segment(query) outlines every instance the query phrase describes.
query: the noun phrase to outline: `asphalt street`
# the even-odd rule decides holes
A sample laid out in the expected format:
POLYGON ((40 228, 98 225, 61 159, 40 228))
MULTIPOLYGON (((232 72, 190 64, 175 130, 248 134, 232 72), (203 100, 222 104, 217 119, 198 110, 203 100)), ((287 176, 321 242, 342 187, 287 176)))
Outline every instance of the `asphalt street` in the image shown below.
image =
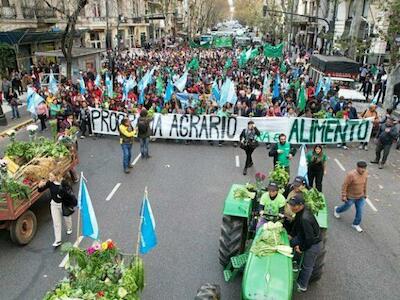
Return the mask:
MULTIPOLYGON (((147 281, 142 299, 154 300, 173 299, 180 300, 193 299, 199 286, 207 282, 220 284, 222 291, 222 299, 240 299, 240 277, 233 283, 224 283, 221 267, 218 262, 218 241, 224 200, 231 184, 252 181, 257 171, 268 173, 272 165, 272 159, 267 157, 267 150, 262 145, 253 153, 255 165, 245 177, 241 173, 245 157, 243 151, 229 144, 219 147, 201 143, 186 145, 172 141, 158 141, 151 143, 150 150, 152 157, 148 160, 139 159, 131 173, 127 175, 122 172, 120 147, 116 137, 104 137, 96 140, 89 138, 79 142, 80 169, 88 180, 88 187, 99 224, 101 239, 114 239, 124 252, 135 252, 139 217, 139 208, 146 185, 157 225, 159 244, 155 249, 144 257, 147 281), (108 197, 114 188, 115 193, 108 197)), ((392 149, 387 167, 379 171, 375 165, 368 165, 370 175, 368 193, 371 205, 367 204, 362 225, 365 231, 360 234, 350 227, 355 210, 346 212, 339 221, 329 215, 328 251, 325 272, 321 280, 311 285, 307 293, 294 295, 296 299, 398 299, 397 290, 400 279, 400 260, 398 251, 400 247, 398 188, 400 176, 400 152, 392 149)), ((66 274, 59 266, 65 254, 52 250, 53 232, 48 200, 44 199, 32 208, 38 218, 38 232, 33 241, 23 248, 13 245, 6 231, 0 231, 0 299, 32 300, 40 298, 66 274)), ((368 151, 358 150, 355 144, 348 150, 337 149, 333 146, 326 149, 328 156, 328 173, 324 179, 323 188, 331 212, 334 205, 340 205, 340 188, 346 171, 351 170, 358 159, 371 160, 373 156, 373 147, 368 151)), ((296 172, 299 156, 298 152, 292 164, 292 179, 296 172)), ((65 241, 75 242, 76 232, 69 239, 64 235, 65 241)), ((79 245, 83 248, 92 242, 86 239, 79 245)), ((134 143, 134 159, 138 154, 138 144, 134 143)), ((26 132, 18 133, 18 138, 26 138, 26 132)), ((0 148, 4 149, 7 140, 0 141, 0 148)))

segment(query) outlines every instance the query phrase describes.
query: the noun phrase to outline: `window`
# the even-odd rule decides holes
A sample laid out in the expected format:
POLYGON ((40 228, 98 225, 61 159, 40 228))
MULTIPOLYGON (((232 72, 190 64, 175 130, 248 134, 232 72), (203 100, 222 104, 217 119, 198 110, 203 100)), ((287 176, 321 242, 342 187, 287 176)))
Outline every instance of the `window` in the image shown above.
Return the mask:
POLYGON ((96 17, 101 17, 101 15, 100 4, 98 2, 94 2, 93 5, 93 16, 96 17))
POLYGON ((1 0, 1 3, 3 7, 10 7, 10 5, 9 0, 1 0))

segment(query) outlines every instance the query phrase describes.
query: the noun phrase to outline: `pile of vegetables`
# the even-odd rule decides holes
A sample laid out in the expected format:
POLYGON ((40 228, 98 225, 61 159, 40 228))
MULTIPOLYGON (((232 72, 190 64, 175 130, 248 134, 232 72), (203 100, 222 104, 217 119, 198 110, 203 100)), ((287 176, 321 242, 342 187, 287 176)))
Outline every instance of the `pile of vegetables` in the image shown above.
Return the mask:
POLYGON ((319 111, 313 114, 313 118, 320 119, 325 119, 326 117, 326 111, 322 110, 320 111, 319 111))
MULTIPOLYGON (((12 199, 29 199, 30 196, 32 191, 30 187, 19 180, 6 175, 2 177, 0 187, 0 193, 4 193, 9 194, 12 199)), ((4 197, 0 196, 0 202, 5 201, 4 197)))
POLYGON ((268 222, 263 225, 263 229, 261 233, 252 246, 250 250, 252 253, 259 257, 265 256, 273 254, 277 252, 289 257, 292 257, 292 249, 290 246, 284 245, 281 237, 281 233, 283 229, 282 223, 278 222, 268 222))
POLYGON ((271 171, 269 175, 270 181, 276 182, 279 188, 280 189, 285 189, 289 181, 289 175, 285 168, 277 164, 273 170, 271 171))
POLYGON ((237 188, 234 190, 234 198, 238 200, 249 200, 254 198, 256 194, 255 192, 250 192, 246 187, 242 186, 237 188))
POLYGON ((16 141, 11 143, 6 147, 5 155, 13 159, 17 164, 21 165, 26 163, 32 160, 36 156, 47 156, 57 158, 62 158, 68 156, 70 153, 69 149, 63 144, 54 142, 50 140, 43 137, 41 137, 34 142, 16 141))
POLYGON ((44 300, 73 299, 125 299, 134 300, 139 299, 139 293, 144 289, 144 270, 142 260, 138 257, 134 257, 129 264, 125 263, 121 253, 112 240, 108 240, 102 243, 97 243, 85 250, 73 247, 70 243, 62 248, 69 253, 69 262, 66 267, 69 276, 58 283, 55 289, 45 295, 44 300))
POLYGON ((305 204, 311 211, 314 215, 317 215, 319 211, 325 207, 324 197, 323 194, 313 187, 312 189, 303 192, 304 196, 305 204))

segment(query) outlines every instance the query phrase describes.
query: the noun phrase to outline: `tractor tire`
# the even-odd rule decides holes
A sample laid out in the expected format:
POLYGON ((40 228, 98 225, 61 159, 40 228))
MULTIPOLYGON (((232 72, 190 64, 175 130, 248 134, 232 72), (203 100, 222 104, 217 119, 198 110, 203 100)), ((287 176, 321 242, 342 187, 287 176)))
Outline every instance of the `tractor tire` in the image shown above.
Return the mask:
POLYGON ((224 215, 221 227, 221 235, 219 239, 219 260, 221 265, 225 267, 229 264, 231 257, 235 256, 243 252, 245 246, 246 238, 246 219, 232 216, 224 215))
POLYGON ((208 283, 203 285, 198 289, 196 297, 193 299, 198 300, 220 300, 221 298, 220 286, 218 285, 208 283))
POLYGON ((26 212, 22 214, 19 218, 11 223, 10 230, 10 234, 11 240, 15 243, 19 245, 25 245, 29 243, 33 238, 36 232, 37 228, 37 220, 35 214, 31 210, 27 210, 26 212))

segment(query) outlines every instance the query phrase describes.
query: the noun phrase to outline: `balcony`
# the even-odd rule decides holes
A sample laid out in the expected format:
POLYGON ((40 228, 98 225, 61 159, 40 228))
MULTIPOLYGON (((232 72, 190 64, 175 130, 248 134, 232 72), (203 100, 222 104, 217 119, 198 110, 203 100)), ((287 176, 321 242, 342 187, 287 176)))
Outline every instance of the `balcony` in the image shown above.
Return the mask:
POLYGON ((35 12, 36 12, 36 17, 39 19, 43 19, 56 18, 56 14, 54 10, 51 8, 37 8, 35 12))
POLYGON ((10 7, 1 7, 0 10, 0 18, 5 19, 15 19, 16 17, 16 13, 14 8, 10 7))
POLYGON ((21 7, 24 19, 35 19, 35 10, 30 7, 21 7))
POLYGON ((144 18, 142 17, 133 17, 132 20, 133 23, 138 23, 136 24, 145 23, 144 20, 144 18))

